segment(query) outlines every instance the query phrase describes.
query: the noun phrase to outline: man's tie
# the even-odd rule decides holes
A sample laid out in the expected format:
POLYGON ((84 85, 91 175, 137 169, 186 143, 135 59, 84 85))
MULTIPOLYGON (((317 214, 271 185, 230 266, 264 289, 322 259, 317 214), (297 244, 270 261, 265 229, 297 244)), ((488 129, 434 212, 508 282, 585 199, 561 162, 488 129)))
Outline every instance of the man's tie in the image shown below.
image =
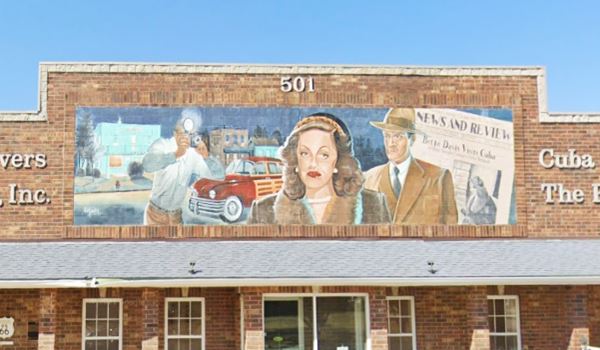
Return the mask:
POLYGON ((401 183, 399 179, 399 169, 396 167, 394 167, 393 174, 394 172, 393 184, 392 182, 394 192, 397 199, 399 197, 402 187, 401 183))

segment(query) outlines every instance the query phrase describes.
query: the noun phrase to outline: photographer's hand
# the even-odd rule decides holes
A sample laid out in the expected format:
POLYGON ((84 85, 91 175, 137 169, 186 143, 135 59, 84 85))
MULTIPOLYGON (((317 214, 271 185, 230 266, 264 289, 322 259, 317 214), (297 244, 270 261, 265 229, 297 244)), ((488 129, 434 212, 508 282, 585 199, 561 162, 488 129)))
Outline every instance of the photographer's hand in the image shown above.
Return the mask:
POLYGON ((174 135, 177 145, 177 149, 175 153, 175 155, 177 159, 184 155, 189 147, 190 147, 190 144, 189 135, 184 132, 185 131, 180 130, 176 130, 174 131, 174 135))

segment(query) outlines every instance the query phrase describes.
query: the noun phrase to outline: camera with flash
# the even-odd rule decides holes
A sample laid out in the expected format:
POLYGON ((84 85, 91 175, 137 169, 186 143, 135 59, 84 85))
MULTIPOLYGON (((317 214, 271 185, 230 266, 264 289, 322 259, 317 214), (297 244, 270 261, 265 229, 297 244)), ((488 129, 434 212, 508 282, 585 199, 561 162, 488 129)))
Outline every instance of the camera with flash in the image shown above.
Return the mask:
POLYGON ((190 147, 192 148, 196 148, 202 141, 202 137, 201 136, 197 131, 197 129, 194 120, 191 118, 186 118, 183 122, 183 126, 184 132, 188 135, 190 143, 190 147))

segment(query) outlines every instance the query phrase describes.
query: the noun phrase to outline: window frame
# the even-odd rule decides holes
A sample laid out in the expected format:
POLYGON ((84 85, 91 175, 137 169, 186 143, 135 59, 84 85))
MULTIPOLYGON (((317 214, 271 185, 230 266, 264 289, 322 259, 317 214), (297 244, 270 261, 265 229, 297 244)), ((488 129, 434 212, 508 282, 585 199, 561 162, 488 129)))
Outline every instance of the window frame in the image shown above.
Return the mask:
MULTIPOLYGON (((412 345, 413 350, 417 350, 416 333, 416 324, 415 301, 414 296, 387 296, 386 299, 387 318, 387 322, 388 338, 393 337, 408 337, 408 333, 390 333, 390 318, 389 301, 397 301, 408 300, 410 303, 411 331, 412 345)), ((389 347, 389 341, 388 343, 388 349, 389 347)))
MULTIPOLYGON (((116 338, 118 338, 119 350, 122 350, 123 344, 123 298, 84 298, 82 301, 82 338, 81 346, 82 350, 86 350, 85 349, 86 340, 113 340, 116 338), (86 305, 89 303, 113 303, 115 302, 119 304, 119 333, 118 337, 111 336, 104 336, 86 337, 86 305)), ((97 316, 95 319, 98 320, 97 316)))
MULTIPOLYGON (((491 336, 517 336, 517 349, 522 350, 521 337, 520 312, 520 305, 518 295, 488 295, 486 300, 515 300, 516 326, 517 332, 504 332, 502 333, 492 332, 492 329, 489 329, 490 345, 491 347, 491 336)), ((491 314, 488 306, 488 326, 490 316, 496 317, 496 314, 491 314)))
POLYGON ((205 297, 169 297, 164 299, 164 349, 168 350, 168 339, 201 339, 202 349, 205 350, 205 341, 206 337, 205 326, 205 297), (178 335, 176 336, 168 334, 168 308, 169 302, 184 302, 182 301, 193 302, 201 302, 202 336, 184 335, 178 335))

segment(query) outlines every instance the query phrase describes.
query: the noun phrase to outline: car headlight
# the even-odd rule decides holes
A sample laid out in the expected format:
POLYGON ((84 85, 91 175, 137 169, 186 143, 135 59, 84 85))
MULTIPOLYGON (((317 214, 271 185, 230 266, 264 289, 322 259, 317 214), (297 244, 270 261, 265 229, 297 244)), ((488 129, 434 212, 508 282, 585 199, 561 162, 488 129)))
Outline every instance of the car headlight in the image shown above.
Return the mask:
POLYGON ((210 190, 208 194, 209 194, 210 199, 214 199, 216 196, 216 191, 214 190, 210 190))

